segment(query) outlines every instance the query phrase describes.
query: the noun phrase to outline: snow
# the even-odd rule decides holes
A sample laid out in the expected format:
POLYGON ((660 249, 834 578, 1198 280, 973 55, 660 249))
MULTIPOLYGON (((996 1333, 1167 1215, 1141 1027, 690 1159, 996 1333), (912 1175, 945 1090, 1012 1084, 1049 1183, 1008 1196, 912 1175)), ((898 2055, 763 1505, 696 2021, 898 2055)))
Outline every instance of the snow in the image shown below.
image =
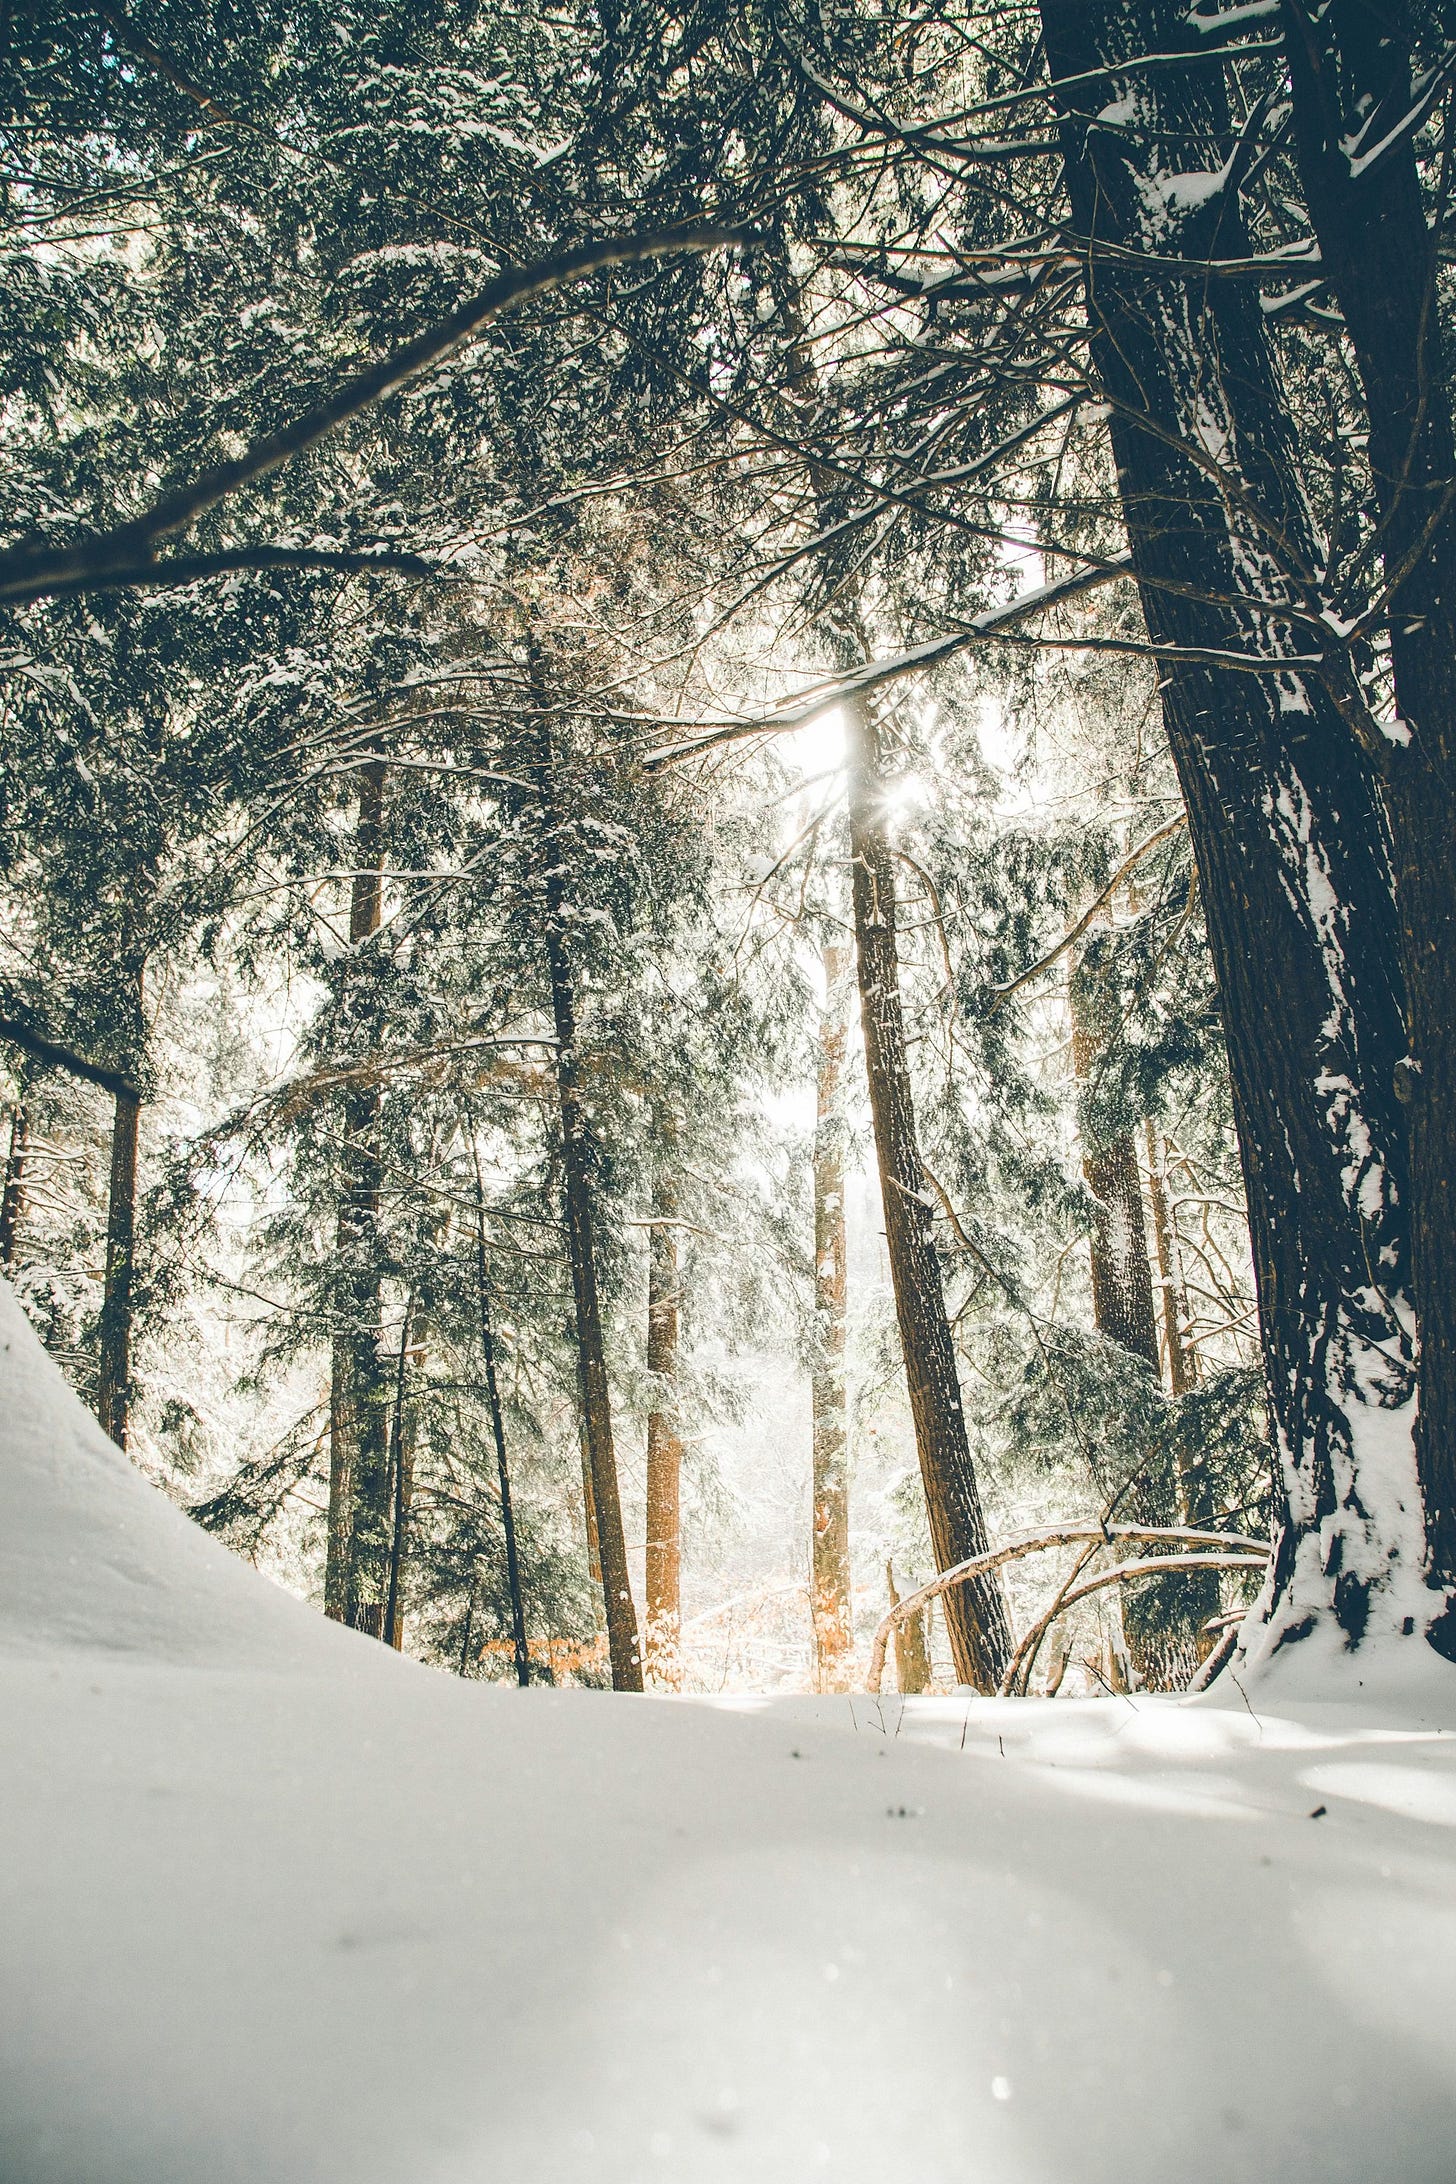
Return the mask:
POLYGON ((1351 1662, 1323 1661, 1325 1682, 1256 1713, 1236 1688, 1201 1701, 645 1700, 456 1683, 324 1622, 195 1531, 99 1436, 0 1289, 0 1687, 6 1747, 0 1873, 6 1976, 0 2008, 0 2176, 27 2184, 323 2184, 587 2184, 813 2179, 960 2184, 1234 2184, 1449 2179, 1456 2062, 1456 1677, 1439 1664, 1380 1689, 1351 1662))

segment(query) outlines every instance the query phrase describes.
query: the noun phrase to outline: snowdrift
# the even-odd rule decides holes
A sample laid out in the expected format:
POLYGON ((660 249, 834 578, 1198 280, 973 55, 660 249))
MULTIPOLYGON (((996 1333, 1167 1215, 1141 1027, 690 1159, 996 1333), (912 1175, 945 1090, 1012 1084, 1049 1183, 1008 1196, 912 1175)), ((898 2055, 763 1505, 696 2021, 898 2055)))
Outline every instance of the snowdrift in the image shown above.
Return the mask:
POLYGON ((620 2184, 812 2179, 939 2184, 1241 2184, 1241 2180, 1449 2180, 1456 2168, 1456 1745, 1435 1685, 1408 1703, 1186 1706, 1171 1702, 790 1701, 729 1707, 459 1685, 326 1624, 192 1529, 103 1439, 0 1292, 0 1700, 6 1749, 0 1839, 0 2176, 9 2184, 620 2184))

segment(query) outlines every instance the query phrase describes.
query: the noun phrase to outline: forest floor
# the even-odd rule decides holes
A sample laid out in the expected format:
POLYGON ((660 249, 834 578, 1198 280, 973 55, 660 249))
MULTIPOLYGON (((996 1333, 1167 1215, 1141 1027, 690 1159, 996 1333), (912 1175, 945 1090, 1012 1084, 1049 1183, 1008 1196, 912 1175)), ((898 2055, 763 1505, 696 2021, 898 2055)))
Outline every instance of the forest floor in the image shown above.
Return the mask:
POLYGON ((1456 2171, 1456 1706, 1440 1673, 1419 1690, 1203 1701, 648 1700, 458 1683, 329 1625, 204 1538, 116 1454, 70 1396, 0 1284, 0 1928, 0 2176, 9 2184, 495 2184, 713 2184, 720 2179, 938 2184, 1241 2184, 1450 2179, 1456 2171))

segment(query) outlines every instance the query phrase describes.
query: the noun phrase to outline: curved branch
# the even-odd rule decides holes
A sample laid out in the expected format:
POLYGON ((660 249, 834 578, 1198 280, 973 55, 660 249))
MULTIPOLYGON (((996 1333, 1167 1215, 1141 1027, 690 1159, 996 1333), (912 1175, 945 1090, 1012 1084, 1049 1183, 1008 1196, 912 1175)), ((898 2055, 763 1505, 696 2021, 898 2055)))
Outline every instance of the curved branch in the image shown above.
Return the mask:
POLYGON ((1028 1675, 1040 1643, 1055 1620, 1067 1609, 1100 1588, 1185 1569, 1263 1572, 1267 1568, 1268 1550, 1260 1554, 1193 1553, 1159 1557, 1113 1566, 1061 1595, 1027 1633, 1003 1679, 996 1696, 1013 1696, 1024 1669, 1028 1675))
MULTIPOLYGON (((1180 1527, 1141 1526, 1128 1524, 1106 1525, 1091 1521, 1078 1524, 1035 1529, 1018 1535, 998 1548, 953 1566, 898 1602, 881 1621, 875 1634, 865 1688, 873 1695, 880 1691, 889 1639, 896 1624, 919 1610, 927 1601, 953 1587, 1017 1559, 1058 1545, 1144 1541, 1232 1550, 1266 1561, 1271 1551, 1269 1544, 1244 1535, 1180 1527)), ((1178 1566, 1184 1566, 1186 1558, 1178 1558, 1178 1566)))
POLYGON ((1152 833, 1127 856, 1073 927, 1043 956, 1011 980, 995 987, 995 996, 987 1012, 988 1017, 994 1014, 1012 994, 1050 968, 1084 935, 1119 887, 1143 858, 1154 848, 1186 825, 1186 812, 1180 811, 1174 819, 1152 833))

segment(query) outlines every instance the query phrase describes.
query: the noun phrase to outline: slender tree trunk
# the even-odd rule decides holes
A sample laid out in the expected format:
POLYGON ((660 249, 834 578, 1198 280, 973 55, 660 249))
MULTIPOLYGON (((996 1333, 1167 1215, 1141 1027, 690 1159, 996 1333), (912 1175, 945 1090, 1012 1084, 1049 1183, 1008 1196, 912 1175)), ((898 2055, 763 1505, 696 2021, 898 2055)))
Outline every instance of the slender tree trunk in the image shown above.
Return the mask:
MULTIPOLYGON (((337 1297, 331 1376, 330 1485, 325 1593, 325 1612, 377 1638, 384 1635, 391 1538, 388 1397, 380 1352, 381 1278, 378 1228, 381 1185, 380 1094, 377 1082, 351 1084, 341 1096, 341 1153, 336 1238, 337 1297)), ((375 940, 381 925, 385 767, 371 762, 361 773, 351 893, 348 959, 341 1034, 353 1059, 363 1058, 378 1041, 375 940)))
POLYGON ((849 1439, 845 1364, 847 1305, 844 1078, 848 1041, 848 979, 851 969, 849 949, 832 943, 823 951, 826 1003, 820 1034, 813 1171, 815 1224, 815 1350, 812 1380, 812 1610, 816 1690, 833 1691, 849 1688, 853 1667, 853 1621, 849 1504, 849 1439))
MULTIPOLYGON (((1167 1146, 1150 1119, 1145 1124, 1145 1144, 1159 1277, 1158 1282, 1169 1387, 1176 1398, 1187 1394, 1197 1382, 1197 1357, 1186 1338, 1187 1308, 1183 1273, 1177 1234, 1167 1196, 1167 1146)), ((1185 1522, 1197 1521, 1185 1510, 1185 1522)))
POLYGON ((121 1449, 127 1448, 130 1405, 139 1101, 130 1093, 116 1097, 112 1130, 104 1291, 100 1319, 96 1414, 103 1429, 121 1449))
POLYGON ((579 1086, 575 997, 561 932, 560 881, 554 870, 548 873, 547 945, 557 1043, 557 1087, 562 1136, 566 1230, 574 1299, 580 1396, 602 1575, 602 1589, 614 1690, 641 1691, 642 1676, 637 1623, 631 1594, 620 1500, 596 1266, 595 1236, 586 1123, 579 1086))
MULTIPOLYGON (((959 1380, 916 1130, 899 980, 894 863, 886 828, 876 725, 867 708, 854 700, 844 707, 849 738, 848 790, 853 909, 865 1058, 897 1317, 934 1553, 940 1570, 987 1551, 988 1543, 964 1416, 959 1380)), ((995 1692, 1009 1657, 1010 1635, 1000 1583, 994 1576, 957 1587, 946 1595, 946 1620, 957 1677, 983 1691, 995 1692)))
MULTIPOLYGON (((1098 1333, 1146 1365, 1155 1381, 1159 1378, 1159 1345, 1139 1163, 1133 1133, 1122 1129, 1102 1139, 1083 1122, 1083 1175, 1095 1205, 1090 1254, 1094 1317, 1098 1333)), ((1211 1588, 1190 1574, 1142 1585, 1122 1602, 1122 1623, 1132 1663, 1145 1687, 1165 1690, 1183 1687, 1197 1669, 1199 1631, 1219 1601, 1216 1577, 1211 1588)), ((1106 997, 1093 965, 1084 958, 1070 982, 1074 1072, 1084 1091, 1093 1089, 1112 1031, 1106 997)), ((1149 1451, 1134 1482, 1126 1514, 1135 1522, 1172 1525, 1179 1520, 1178 1480, 1172 1452, 1149 1451)))
MULTIPOLYGON (((1405 1137, 1392 1071, 1404 1049, 1391 876, 1366 765, 1323 682, 1294 667, 1263 675, 1185 659, 1163 667, 1164 716, 1184 795, 1221 998, 1251 1228, 1266 1376, 1287 1513, 1267 1593, 1244 1645, 1259 1658, 1332 1622, 1350 1646, 1370 1632, 1406 1630, 1423 1553, 1414 1453, 1413 1316, 1404 1211, 1405 1137)), ((1041 0, 1048 59, 1061 93, 1066 175, 1076 229, 1097 246, 1087 291, 1094 365, 1109 401, 1111 438, 1135 573, 1154 642, 1276 661, 1306 648, 1276 607, 1293 593, 1282 553, 1316 563, 1313 534, 1256 294, 1245 282, 1178 279, 1148 257, 1236 255, 1246 246, 1227 191, 1187 190, 1170 169, 1218 172, 1232 140, 1217 61, 1119 73, 1119 62, 1186 49, 1191 33, 1181 0, 1041 0), (1115 104, 1125 119, 1114 129, 1100 118, 1115 104)))
POLYGON ((390 1543, 387 1586, 381 1636, 394 1650, 403 1650, 403 1606, 402 1589, 407 1553, 407 1533, 412 1500, 415 1442, 415 1420, 408 1393, 408 1374, 411 1361, 411 1321, 414 1305, 413 1296, 406 1299, 401 1331, 390 1441, 390 1543))
POLYGON ((666 1124, 660 1129, 649 1244, 647 1367, 652 1391, 647 1423, 646 1480, 646 1664, 648 1680, 659 1689, 680 1689, 681 1575, 681 1466, 679 1356, 681 1299, 678 1232, 679 1192, 671 1167, 674 1134, 666 1124))
POLYGON ((497 1375, 485 1226, 484 1191, 478 1149, 472 1129, 472 1151, 476 1168, 476 1229, 480 1335, 486 1387, 495 1451, 509 1594, 511 1602, 514 1664, 518 1684, 524 1689, 530 1684, 530 1657, 502 1406, 497 1375))
MULTIPOLYGON (((1407 1101, 1410 1142, 1412 1259, 1420 1319, 1420 1399, 1415 1446, 1425 1505, 1430 1584, 1443 1602, 1456 1580, 1456 851, 1456 434, 1437 283, 1437 242, 1422 200, 1411 131, 1388 141, 1413 104, 1406 9, 1396 0, 1328 0, 1316 10, 1305 0, 1282 0, 1300 172, 1323 266, 1348 330, 1369 413, 1368 453, 1378 510, 1399 726, 1391 731, 1382 769, 1393 843, 1409 1053, 1397 1066, 1397 1089, 1407 1101)), ((1431 1637, 1443 1653, 1456 1657, 1455 1606, 1440 1613, 1431 1637)))
MULTIPOLYGON (((1091 1256, 1094 1315, 1098 1332, 1159 1373, 1159 1349, 1140 1175, 1134 1140, 1129 1130, 1101 1138, 1084 1124, 1081 1134, 1084 1179, 1094 1203, 1091 1256)), ((1085 1091, 1092 1088, 1106 1051, 1108 1027, 1095 976, 1084 962, 1074 974, 1069 987, 1074 1075, 1085 1091)))
POLYGON ((8 1272, 14 1262, 18 1238, 26 1208, 26 1176, 29 1146, 29 1122, 26 1108, 21 1104, 13 1110, 9 1146, 0 1201, 0 1267, 8 1272))

